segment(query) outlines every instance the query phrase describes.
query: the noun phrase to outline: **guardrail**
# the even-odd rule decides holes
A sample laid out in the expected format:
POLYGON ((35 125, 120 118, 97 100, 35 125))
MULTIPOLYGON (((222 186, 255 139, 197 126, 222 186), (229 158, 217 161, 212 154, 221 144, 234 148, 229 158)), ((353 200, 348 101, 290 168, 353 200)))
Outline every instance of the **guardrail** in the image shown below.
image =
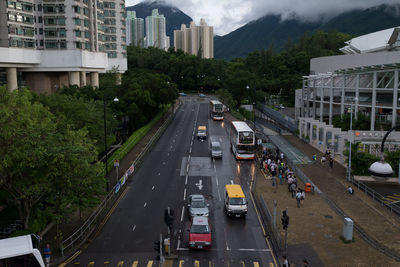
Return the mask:
MULTIPOLYGON (((60 247, 62 256, 63 257, 71 251, 73 251, 78 248, 92 235, 94 230, 99 227, 112 206, 122 193, 125 190, 116 190, 117 184, 110 191, 105 197, 100 204, 96 209, 82 225, 82 226, 71 235, 67 238, 61 241, 60 247)), ((178 105, 164 122, 146 145, 138 156, 134 161, 132 165, 133 165, 136 171, 140 166, 142 162, 144 157, 149 151, 164 131, 169 124, 175 115, 178 105)), ((133 176, 134 172, 132 172, 127 178, 133 176)))

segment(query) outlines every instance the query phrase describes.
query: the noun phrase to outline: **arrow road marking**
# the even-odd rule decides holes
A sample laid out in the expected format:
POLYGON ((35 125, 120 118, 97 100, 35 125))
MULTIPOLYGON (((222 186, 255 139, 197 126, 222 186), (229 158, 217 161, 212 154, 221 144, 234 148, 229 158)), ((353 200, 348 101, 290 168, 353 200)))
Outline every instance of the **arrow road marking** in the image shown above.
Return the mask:
POLYGON ((203 186, 202 183, 202 179, 199 179, 199 182, 195 184, 199 189, 200 190, 202 190, 203 186))
POLYGON ((132 230, 133 232, 136 228, 136 225, 135 224, 132 230))

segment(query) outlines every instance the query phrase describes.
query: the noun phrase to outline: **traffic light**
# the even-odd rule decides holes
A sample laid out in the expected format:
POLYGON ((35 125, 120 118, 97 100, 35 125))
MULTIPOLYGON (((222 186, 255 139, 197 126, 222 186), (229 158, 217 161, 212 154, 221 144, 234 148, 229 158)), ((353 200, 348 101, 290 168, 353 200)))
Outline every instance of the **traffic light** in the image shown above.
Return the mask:
POLYGON ((282 216, 281 220, 283 228, 283 229, 287 229, 289 224, 289 217, 286 212, 287 211, 282 211, 282 216))
POLYGON ((154 241, 154 250, 156 250, 159 254, 160 250, 160 241, 158 240, 156 241, 154 241))

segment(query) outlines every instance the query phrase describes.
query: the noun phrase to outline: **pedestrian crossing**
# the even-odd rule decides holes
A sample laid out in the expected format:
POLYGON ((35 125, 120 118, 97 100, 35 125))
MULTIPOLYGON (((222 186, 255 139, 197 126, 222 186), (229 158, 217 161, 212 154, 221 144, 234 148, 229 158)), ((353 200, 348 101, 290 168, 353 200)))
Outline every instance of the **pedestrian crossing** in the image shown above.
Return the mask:
POLYGON ((116 267, 156 267, 160 266, 167 267, 275 267, 274 263, 270 261, 267 265, 263 265, 260 261, 246 260, 231 261, 217 260, 165 260, 162 265, 160 261, 152 260, 141 260, 113 261, 115 262, 107 261, 98 262, 92 261, 86 263, 77 261, 69 264, 66 266, 83 267, 93 267, 97 266, 116 267))
POLYGON ((400 204, 400 191, 399 193, 395 193, 390 195, 387 195, 381 199, 385 202, 383 203, 385 203, 389 205, 390 204, 400 204))

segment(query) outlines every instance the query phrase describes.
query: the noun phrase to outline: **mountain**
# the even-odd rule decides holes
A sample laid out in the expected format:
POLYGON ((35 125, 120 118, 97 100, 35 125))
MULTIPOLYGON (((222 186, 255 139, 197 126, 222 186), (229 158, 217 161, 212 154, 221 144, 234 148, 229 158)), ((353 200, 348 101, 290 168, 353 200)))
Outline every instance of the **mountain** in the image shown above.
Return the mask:
POLYGON ((321 21, 312 23, 303 22, 297 19, 281 21, 281 16, 269 15, 251 22, 232 32, 223 36, 218 36, 214 38, 214 52, 215 58, 221 58, 229 60, 238 57, 243 57, 255 50, 266 49, 271 46, 278 51, 283 48, 288 41, 295 41, 306 32, 312 32, 318 30, 334 30, 351 34, 357 36, 389 28, 393 27, 400 26, 400 4, 393 5, 381 5, 362 10, 355 10, 343 13, 325 22, 321 21))
POLYGON ((166 21, 166 35, 170 37, 170 45, 173 46, 173 38, 174 40, 173 31, 181 29, 181 24, 189 25, 192 20, 193 19, 178 9, 169 5, 162 1, 157 1, 151 2, 145 1, 133 6, 126 7, 126 11, 136 11, 136 17, 145 19, 146 17, 151 15, 153 9, 158 9, 159 14, 165 15, 166 21))

